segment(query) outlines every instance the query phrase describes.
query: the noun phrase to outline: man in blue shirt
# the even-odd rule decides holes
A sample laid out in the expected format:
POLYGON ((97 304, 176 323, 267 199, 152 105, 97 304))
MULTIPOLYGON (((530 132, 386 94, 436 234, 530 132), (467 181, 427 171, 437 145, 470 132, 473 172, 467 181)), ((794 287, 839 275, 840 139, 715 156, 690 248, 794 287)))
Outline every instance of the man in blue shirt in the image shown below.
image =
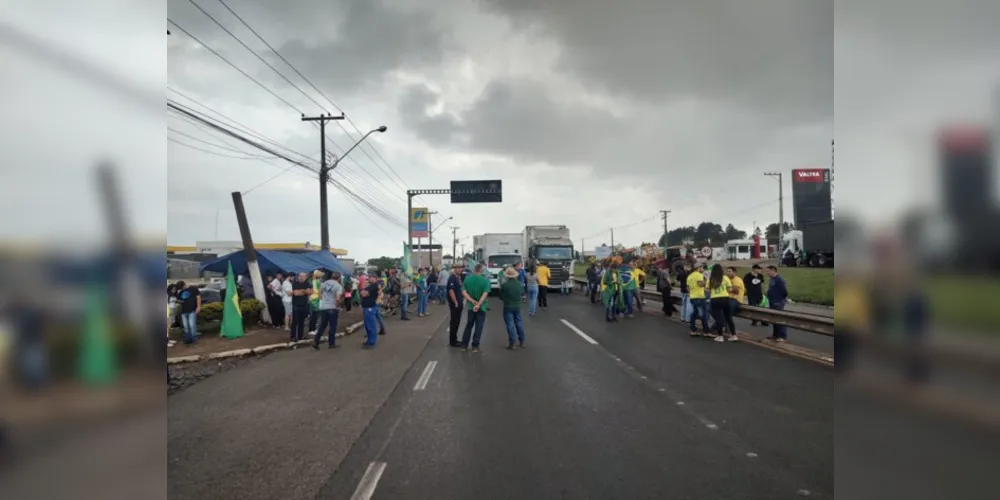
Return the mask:
POLYGON ((518 262, 515 264, 515 268, 517 271, 517 280, 521 283, 522 289, 526 291, 522 296, 522 302, 526 302, 527 296, 526 290, 527 284, 526 271, 525 271, 523 262, 518 262))
MULTIPOLYGON (((788 294, 786 282, 778 273, 777 267, 773 265, 768 265, 767 270, 770 279, 766 294, 770 309, 779 310, 784 310, 788 294)), ((787 338, 787 329, 784 325, 773 324, 773 331, 772 336, 768 339, 778 342, 784 342, 787 338)))
POLYGON ((449 338, 449 344, 453 347, 461 347, 462 345, 458 340, 457 335, 460 324, 463 311, 462 278, 464 266, 460 259, 456 259, 454 263, 452 272, 448 278, 446 289, 446 299, 450 313, 449 338))

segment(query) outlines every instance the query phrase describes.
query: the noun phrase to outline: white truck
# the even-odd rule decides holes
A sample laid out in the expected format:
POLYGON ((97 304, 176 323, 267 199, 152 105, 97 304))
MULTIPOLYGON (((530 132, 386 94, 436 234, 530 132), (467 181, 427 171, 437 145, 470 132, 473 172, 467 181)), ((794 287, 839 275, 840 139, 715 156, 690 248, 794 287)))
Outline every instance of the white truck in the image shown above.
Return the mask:
POLYGON ((573 245, 568 227, 564 225, 546 225, 542 226, 527 226, 522 233, 522 251, 529 262, 544 263, 551 269, 551 277, 547 286, 551 289, 559 289, 564 281, 572 281, 575 263, 573 245))
POLYGON ((504 267, 515 265, 522 261, 521 246, 522 241, 520 233, 489 233, 473 237, 475 261, 486 265, 492 289, 498 290, 501 283, 499 279, 502 274, 504 267))

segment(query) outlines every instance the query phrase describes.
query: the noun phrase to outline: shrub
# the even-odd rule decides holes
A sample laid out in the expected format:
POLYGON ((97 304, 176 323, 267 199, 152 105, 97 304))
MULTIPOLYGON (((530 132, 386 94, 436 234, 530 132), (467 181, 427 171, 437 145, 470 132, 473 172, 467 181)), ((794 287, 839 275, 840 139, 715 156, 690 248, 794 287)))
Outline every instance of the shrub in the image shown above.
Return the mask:
POLYGON ((261 321, 261 316, 262 312, 265 307, 264 303, 254 298, 248 298, 240 301, 240 308, 244 326, 257 326, 261 321))
POLYGON ((213 303, 202 305, 200 312, 197 319, 198 323, 205 323, 213 321, 221 321, 223 313, 224 305, 222 301, 213 303))

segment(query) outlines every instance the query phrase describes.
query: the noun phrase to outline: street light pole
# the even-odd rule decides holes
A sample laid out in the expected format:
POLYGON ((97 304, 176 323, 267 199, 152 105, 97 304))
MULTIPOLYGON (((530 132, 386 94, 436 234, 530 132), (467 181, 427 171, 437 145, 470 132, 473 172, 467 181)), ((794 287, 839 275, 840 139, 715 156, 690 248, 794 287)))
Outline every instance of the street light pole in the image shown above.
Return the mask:
POLYGON ((452 226, 453 239, 453 249, 452 253, 453 259, 453 266, 455 261, 457 263, 457 257, 456 253, 457 249, 457 243, 458 241, 456 233, 460 227, 456 226, 452 226))
POLYGON ((783 234, 784 221, 783 216, 783 191, 782 172, 766 172, 764 175, 774 178, 778 181, 779 187, 779 206, 778 239, 777 247, 779 252, 778 261, 779 267, 781 263, 781 257, 780 252, 782 252, 783 234))
POLYGON ((327 198, 327 194, 328 172, 326 162, 325 133, 325 127, 327 122, 333 120, 341 120, 346 117, 342 114, 339 116, 333 116, 329 114, 323 114, 313 117, 308 117, 302 114, 301 121, 317 121, 320 123, 321 141, 321 166, 319 174, 320 188, 321 232, 321 248, 324 250, 329 250, 328 213, 327 207, 328 203, 327 198))
MULTIPOLYGON (((325 170, 325 180, 323 170, 321 170, 321 180, 323 187, 321 192, 325 192, 326 184, 329 180, 329 172, 333 171, 346 156, 354 149, 368 138, 374 132, 383 133, 388 129, 384 125, 369 131, 339 157, 334 156, 332 164, 329 168, 325 170)), ((321 221, 323 236, 325 242, 324 247, 325 250, 329 248, 329 239, 328 226, 326 222, 328 216, 326 206, 325 197, 321 196, 321 204, 322 216, 321 221)), ((324 156, 324 166, 326 163, 325 152, 321 152, 324 156)))
MULTIPOLYGON (((433 235, 432 220, 432 216, 439 213, 435 211, 429 211, 428 214, 428 246, 430 265, 432 268, 434 265, 433 256, 432 241, 433 235)), ((440 222, 443 224, 453 218, 450 216, 440 222)))

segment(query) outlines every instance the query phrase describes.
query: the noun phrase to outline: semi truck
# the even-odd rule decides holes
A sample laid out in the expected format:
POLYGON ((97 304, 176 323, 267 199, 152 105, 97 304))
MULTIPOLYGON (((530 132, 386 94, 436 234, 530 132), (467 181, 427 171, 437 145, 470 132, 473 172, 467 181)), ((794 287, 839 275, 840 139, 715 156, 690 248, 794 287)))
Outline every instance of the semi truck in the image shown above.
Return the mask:
POLYGON ((522 238, 520 233, 488 233, 473 237, 475 260, 486 265, 492 290, 498 290, 501 284, 500 280, 504 267, 513 266, 522 261, 523 257, 521 251, 522 238))
POLYGON ((830 220, 806 224, 797 229, 786 232, 783 236, 783 249, 781 255, 781 264, 787 266, 834 267, 834 241, 835 235, 834 220, 830 220))
POLYGON ((539 263, 544 263, 551 269, 551 277, 549 281, 549 288, 559 289, 564 282, 572 280, 575 262, 573 245, 568 227, 564 225, 541 225, 539 226, 527 226, 522 233, 523 241, 522 252, 530 262, 539 263))

